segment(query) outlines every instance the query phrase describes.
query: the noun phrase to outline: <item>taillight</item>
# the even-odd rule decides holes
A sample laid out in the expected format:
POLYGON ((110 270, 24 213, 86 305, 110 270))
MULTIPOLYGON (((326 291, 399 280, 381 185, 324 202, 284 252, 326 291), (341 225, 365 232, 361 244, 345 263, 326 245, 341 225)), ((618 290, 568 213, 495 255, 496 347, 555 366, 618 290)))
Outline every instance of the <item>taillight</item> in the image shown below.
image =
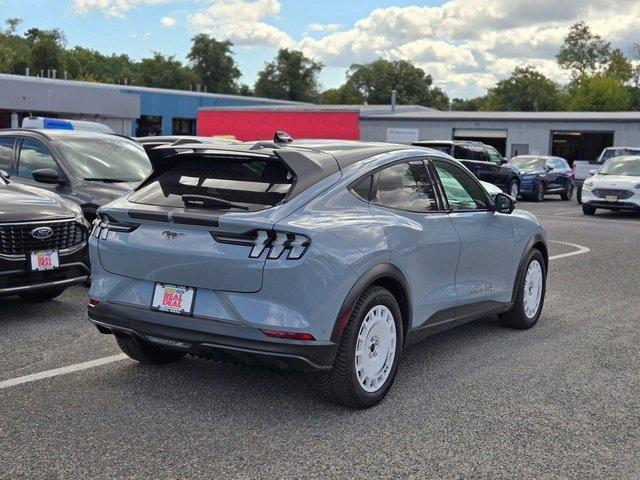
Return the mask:
POLYGON ((90 298, 88 302, 88 306, 91 307, 95 307, 100 302, 94 299, 90 298))
POLYGON ((105 214, 99 214, 93 222, 93 229, 91 234, 96 238, 100 238, 105 241, 110 230, 111 231, 130 233, 140 226, 139 224, 119 221, 105 214))
POLYGON ((277 231, 256 230, 246 234, 240 235, 233 235, 219 234, 210 232, 215 241, 222 243, 241 245, 245 245, 251 247, 249 253, 249 258, 260 258, 266 250, 268 259, 277 259, 286 254, 286 258, 292 260, 300 259, 304 254, 312 241, 305 235, 287 232, 277 231))

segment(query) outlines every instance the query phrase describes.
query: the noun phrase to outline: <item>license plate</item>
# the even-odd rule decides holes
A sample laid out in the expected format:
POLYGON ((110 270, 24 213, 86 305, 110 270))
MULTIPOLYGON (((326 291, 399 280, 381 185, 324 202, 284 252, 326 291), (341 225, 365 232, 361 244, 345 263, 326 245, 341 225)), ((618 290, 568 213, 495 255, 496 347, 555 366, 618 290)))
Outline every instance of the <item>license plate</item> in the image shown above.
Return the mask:
POLYGON ((59 258, 57 250, 44 250, 42 251, 31 252, 31 267, 32 271, 45 271, 54 269, 59 267, 59 258))
POLYGON ((618 197, 614 195, 606 195, 605 198, 605 202, 608 202, 615 203, 618 201, 618 197))
POLYGON ((151 307, 160 311, 184 315, 191 315, 193 307, 195 290, 194 288, 188 287, 164 284, 156 284, 151 307))

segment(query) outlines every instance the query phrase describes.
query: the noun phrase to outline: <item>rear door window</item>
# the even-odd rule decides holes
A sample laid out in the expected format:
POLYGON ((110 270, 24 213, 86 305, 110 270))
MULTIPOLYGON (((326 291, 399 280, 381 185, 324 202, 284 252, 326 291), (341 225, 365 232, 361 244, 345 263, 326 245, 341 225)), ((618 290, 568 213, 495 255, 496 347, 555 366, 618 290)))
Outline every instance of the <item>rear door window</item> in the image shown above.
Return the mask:
POLYGON ((286 196, 293 184, 293 175, 284 163, 274 158, 207 156, 199 156, 183 161, 168 170, 130 196, 130 201, 134 203, 179 208, 188 208, 210 210, 253 211, 265 209, 279 204, 286 196))
POLYGON ((372 203, 395 209, 416 212, 438 211, 438 206, 435 191, 427 169, 422 159, 410 162, 400 163, 381 170, 377 175, 377 181, 374 189, 372 203))
POLYGON ((0 170, 3 170, 8 173, 11 173, 11 169, 13 150, 16 139, 15 137, 0 137, 0 170))
POLYGON ((454 153, 453 157, 457 159, 470 160, 476 160, 476 153, 470 148, 468 146, 456 145, 454 148, 454 153))

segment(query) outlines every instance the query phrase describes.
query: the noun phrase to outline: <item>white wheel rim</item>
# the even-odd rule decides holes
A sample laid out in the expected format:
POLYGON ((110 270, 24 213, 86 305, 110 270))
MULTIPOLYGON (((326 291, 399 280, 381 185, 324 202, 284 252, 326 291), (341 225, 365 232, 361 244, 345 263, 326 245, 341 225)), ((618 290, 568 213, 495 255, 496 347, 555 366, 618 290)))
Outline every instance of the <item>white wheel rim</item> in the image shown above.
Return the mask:
POLYGON ((542 298, 543 284, 543 275, 541 265, 537 260, 533 260, 529 265, 525 278, 523 302, 525 315, 530 319, 534 318, 538 312, 542 298))
POLYGON ((396 328, 394 318, 389 308, 383 305, 377 305, 368 312, 361 325, 357 339, 355 357, 355 368, 358 381, 363 390, 370 393, 375 392, 382 387, 390 375, 396 352, 396 328))
POLYGON ((518 194, 518 187, 517 183, 514 183, 511 188, 511 195, 513 198, 517 198, 518 194))

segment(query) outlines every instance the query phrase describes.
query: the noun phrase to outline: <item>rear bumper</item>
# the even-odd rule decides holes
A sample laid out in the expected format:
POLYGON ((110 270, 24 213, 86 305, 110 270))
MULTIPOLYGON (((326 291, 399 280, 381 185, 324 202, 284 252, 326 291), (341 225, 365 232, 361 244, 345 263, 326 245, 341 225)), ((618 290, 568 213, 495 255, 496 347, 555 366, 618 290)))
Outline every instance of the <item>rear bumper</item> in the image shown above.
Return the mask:
POLYGON ((232 323, 196 317, 184 317, 121 304, 101 302, 93 307, 88 307, 89 317, 101 333, 136 337, 168 349, 184 351, 189 354, 202 357, 234 361, 247 364, 260 364, 286 370, 307 371, 321 371, 331 369, 337 350, 337 344, 327 341, 297 341, 273 339, 265 335, 258 329, 232 323))

